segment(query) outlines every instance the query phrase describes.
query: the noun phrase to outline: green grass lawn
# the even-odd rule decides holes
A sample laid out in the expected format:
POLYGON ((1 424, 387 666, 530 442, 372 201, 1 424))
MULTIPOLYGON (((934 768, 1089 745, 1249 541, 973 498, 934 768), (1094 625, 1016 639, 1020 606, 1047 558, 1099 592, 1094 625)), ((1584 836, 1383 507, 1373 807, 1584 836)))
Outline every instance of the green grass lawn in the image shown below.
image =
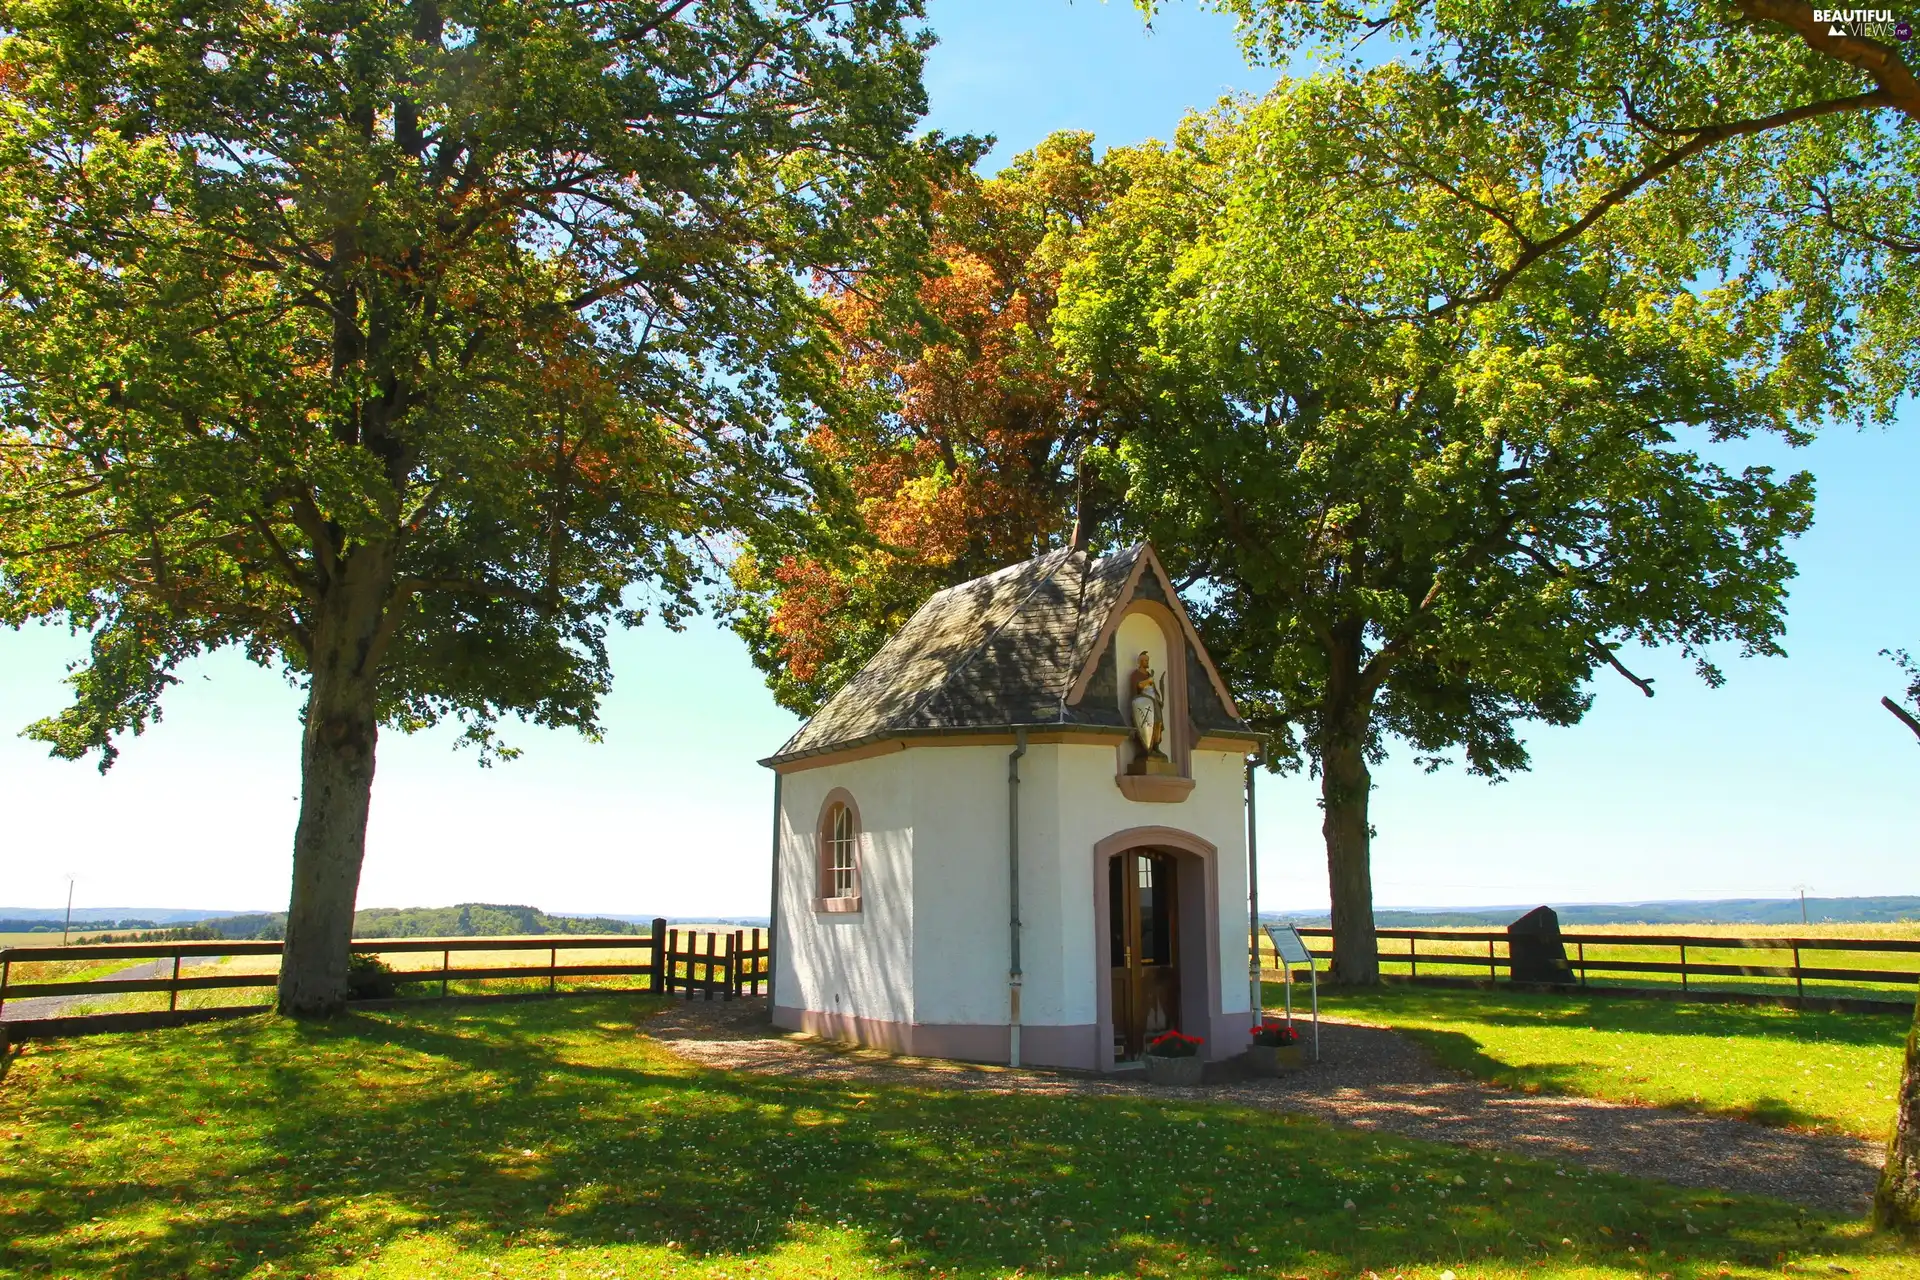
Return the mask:
MULTIPOLYGON (((1839 1131, 1882 1141, 1888 1136, 1908 1021, 1897 1016, 1605 997, 1389 986, 1369 993, 1322 989, 1322 1011, 1401 1029, 1428 1045, 1442 1062, 1508 1087, 1686 1108, 1813 1130, 1839 1131)), ((1278 1003, 1280 990, 1270 984, 1267 1000, 1278 1003)))
POLYGON ((303 1026, 266 1018, 16 1048, 0 1081, 0 1276, 694 1277, 1246 1275, 1494 1280, 1525 1275, 1692 1278, 1776 1274, 1788 1263, 1825 1274, 1915 1275, 1920 1259, 1849 1223, 1782 1205, 1327 1127, 1304 1118, 1156 1097, 1039 1097, 730 1074, 689 1066, 635 1032, 648 1000, 604 995, 507 1005, 399 1008, 303 1026))

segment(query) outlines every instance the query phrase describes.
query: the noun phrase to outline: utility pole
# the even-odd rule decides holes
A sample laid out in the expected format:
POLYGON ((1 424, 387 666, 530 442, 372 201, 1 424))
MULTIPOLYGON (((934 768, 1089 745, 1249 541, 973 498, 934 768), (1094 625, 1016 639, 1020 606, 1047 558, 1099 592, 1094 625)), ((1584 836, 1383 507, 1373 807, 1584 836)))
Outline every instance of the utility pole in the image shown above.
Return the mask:
POLYGON ((1809 923, 1806 896, 1809 886, 1803 885, 1794 886, 1799 895, 1802 912, 1803 927, 1809 923))
POLYGON ((69 891, 67 900, 65 918, 63 922, 63 946, 67 945, 71 921, 71 911, 74 892, 75 876, 68 873, 69 891))

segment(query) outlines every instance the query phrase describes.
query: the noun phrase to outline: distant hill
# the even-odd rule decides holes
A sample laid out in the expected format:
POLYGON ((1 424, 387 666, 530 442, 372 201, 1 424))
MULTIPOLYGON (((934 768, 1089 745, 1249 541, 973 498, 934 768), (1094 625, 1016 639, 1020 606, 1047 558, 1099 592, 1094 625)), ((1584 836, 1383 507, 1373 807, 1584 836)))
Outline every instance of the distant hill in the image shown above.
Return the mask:
MULTIPOLYGON (((355 913, 355 937, 375 938, 531 935, 554 933, 638 935, 648 933, 654 915, 588 915, 550 914, 532 906, 468 903, 438 908, 370 908, 355 913)), ((284 937, 286 912, 228 912, 141 908, 98 908, 75 912, 71 928, 77 932, 170 930, 194 925, 197 936, 249 940, 278 940, 284 937)), ((0 907, 0 933, 60 933, 65 910, 0 907)), ((767 917, 699 917, 686 918, 702 924, 726 924, 749 928, 767 926, 767 917)))
MULTIPOLYGON (((1609 924, 1667 925, 1704 924, 1799 924, 1803 918, 1800 898, 1783 899, 1731 899, 1708 901, 1673 901, 1618 904, 1545 904, 1553 906, 1564 928, 1609 924)), ((1857 923, 1920 920, 1920 896, 1881 896, 1848 898, 1807 898, 1804 903, 1808 923, 1857 923)), ((1502 928, 1539 903, 1522 905, 1455 909, 1376 909, 1375 922, 1379 928, 1502 928)), ((1325 926, 1329 918, 1326 912, 1302 913, 1262 912, 1262 919, 1325 926)))
MULTIPOLYGON (((105 928, 130 928, 184 924, 223 915, 231 915, 232 911, 133 907, 75 907, 72 927, 93 930, 105 928)), ((65 908, 21 908, 0 906, 0 931, 31 932, 49 921, 58 929, 66 914, 65 908), (29 926, 16 929, 11 926, 20 924, 29 926)))
MULTIPOLYGON (((36 917, 11 917, 0 913, 0 934, 21 933, 63 933, 63 915, 57 914, 51 919, 36 917)), ((95 932, 105 929, 136 930, 150 930, 158 927, 158 922, 150 916, 142 917, 74 920, 70 928, 75 932, 95 932)))
MULTIPOLYGON (((437 908, 369 908, 355 913, 354 937, 361 938, 464 937, 553 934, 638 934, 647 931, 635 922, 609 917, 555 916, 530 906, 469 903, 437 908)), ((229 939, 283 939, 287 915, 281 911, 208 918, 197 923, 229 939)))

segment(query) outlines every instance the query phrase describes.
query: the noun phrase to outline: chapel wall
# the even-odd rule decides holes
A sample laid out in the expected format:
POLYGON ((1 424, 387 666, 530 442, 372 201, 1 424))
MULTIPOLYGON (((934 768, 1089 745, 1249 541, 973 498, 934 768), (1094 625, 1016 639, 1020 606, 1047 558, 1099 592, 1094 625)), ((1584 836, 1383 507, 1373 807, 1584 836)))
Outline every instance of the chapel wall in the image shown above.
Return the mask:
POLYGON ((915 793, 906 753, 895 753, 787 773, 782 779, 779 919, 776 923, 774 1004, 776 1024, 886 1043, 885 1034, 870 1035, 865 1024, 908 1025, 913 1019, 915 793), (858 912, 832 913, 815 910, 820 849, 817 827, 825 802, 837 788, 852 795, 858 813, 861 903, 858 912), (802 1012, 821 1014, 828 1021, 801 1019, 802 1012))
MULTIPOLYGON (((918 746, 904 753, 914 769, 919 837, 916 846, 916 914, 923 927, 915 957, 916 1022, 945 1026, 994 1026, 1004 1030, 1008 1021, 1009 919, 1007 770, 1011 744, 918 746)), ((1037 754, 1050 749, 1033 747, 1021 763, 1022 787, 1023 943, 1031 985, 1023 989, 1023 1019, 1030 1021, 1045 1013, 1047 976, 1034 972, 1034 942, 1051 931, 1045 897, 1026 886, 1047 854, 1035 836, 1046 830, 1044 786, 1035 785, 1037 754)))

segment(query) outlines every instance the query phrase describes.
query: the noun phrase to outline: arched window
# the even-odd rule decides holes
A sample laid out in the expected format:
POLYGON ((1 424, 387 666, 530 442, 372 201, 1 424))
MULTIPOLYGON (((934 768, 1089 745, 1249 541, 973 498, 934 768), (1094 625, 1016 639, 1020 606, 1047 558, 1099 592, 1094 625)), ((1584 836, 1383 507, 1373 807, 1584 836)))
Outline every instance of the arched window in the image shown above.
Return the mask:
POLYGON ((837 787, 823 807, 819 829, 819 880, 815 908, 820 911, 843 912, 859 910, 861 889, 859 815, 851 796, 837 787))

